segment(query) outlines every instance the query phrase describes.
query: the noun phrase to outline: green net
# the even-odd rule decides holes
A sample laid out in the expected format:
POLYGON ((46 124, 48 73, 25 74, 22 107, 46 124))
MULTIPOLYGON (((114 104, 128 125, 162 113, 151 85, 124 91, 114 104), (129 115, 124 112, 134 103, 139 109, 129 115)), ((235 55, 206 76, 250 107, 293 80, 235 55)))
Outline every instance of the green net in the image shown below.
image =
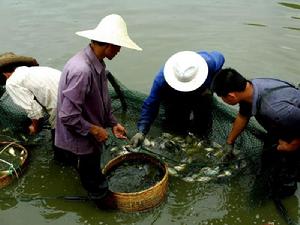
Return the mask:
MULTIPOLYGON (((136 124, 139 118, 141 107, 147 95, 136 91, 130 90, 122 84, 109 72, 107 73, 110 86, 109 87, 114 113, 120 123, 126 127, 129 139, 137 132, 136 124)), ((1 87, 0 92, 1 96, 0 103, 0 112, 1 116, 0 129, 0 140, 16 140, 25 144, 32 141, 37 137, 32 137, 27 134, 28 120, 23 109, 14 104, 12 100, 5 91, 5 87, 1 87)), ((213 100, 213 122, 211 132, 208 137, 210 139, 210 143, 214 143, 219 145, 223 145, 230 130, 233 121, 237 113, 236 109, 227 106, 215 97, 213 100)), ((236 142, 235 147, 241 151, 246 158, 250 159, 259 155, 263 146, 263 140, 265 133, 255 120, 250 120, 246 130, 239 137, 236 142)), ((160 114, 156 119, 147 137, 156 141, 164 132, 161 128, 162 121, 163 105, 160 109, 160 114)), ((110 150, 108 156, 104 156, 106 162, 114 156, 114 150, 111 150, 117 146, 121 147, 117 151, 123 151, 122 146, 129 144, 122 140, 118 140, 111 137, 106 146, 110 150)), ((175 158, 174 154, 169 157, 165 154, 168 152, 160 152, 163 161, 169 158, 175 158)), ((50 144, 49 140, 43 140, 43 138, 49 138, 51 135, 46 135, 39 139, 40 142, 45 141, 46 144, 50 144)), ((197 166, 204 160, 199 159, 197 166)), ((181 163, 180 159, 177 163, 181 163)), ((173 163, 169 161, 168 163, 173 163)))

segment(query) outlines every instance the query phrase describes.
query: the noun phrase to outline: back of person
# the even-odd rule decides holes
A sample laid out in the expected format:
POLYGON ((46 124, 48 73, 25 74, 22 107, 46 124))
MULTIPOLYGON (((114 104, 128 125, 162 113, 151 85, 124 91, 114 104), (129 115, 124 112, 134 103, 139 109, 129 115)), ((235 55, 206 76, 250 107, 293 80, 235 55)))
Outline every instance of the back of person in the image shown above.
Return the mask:
POLYGON ((300 121, 297 119, 298 117, 296 114, 300 113, 300 91, 294 86, 284 81, 279 80, 275 79, 263 78, 256 78, 251 81, 253 85, 254 89, 254 108, 256 108, 256 111, 254 111, 254 115, 260 124, 269 132, 281 137, 288 136, 291 134, 295 134, 299 132, 300 121))
POLYGON ((181 92, 176 90, 172 88, 167 84, 162 91, 162 104, 164 107, 165 114, 164 127, 167 131, 174 132, 178 134, 187 135, 187 132, 191 132, 197 135, 201 136, 207 134, 208 130, 211 125, 209 121, 211 118, 210 114, 211 110, 211 95, 209 94, 205 95, 204 92, 205 88, 199 88, 193 91, 189 92, 181 92))
MULTIPOLYGON (((49 120, 51 126, 54 126, 55 120, 57 100, 57 95, 58 85, 61 73, 60 71, 49 67, 36 66, 30 67, 23 66, 16 68, 14 72, 6 82, 6 89, 10 96, 14 99, 16 85, 24 89, 22 90, 30 91, 41 106, 46 110, 50 117, 49 120)), ((24 95, 22 101, 27 102, 32 99, 27 99, 27 97, 31 98, 32 95, 24 95)))

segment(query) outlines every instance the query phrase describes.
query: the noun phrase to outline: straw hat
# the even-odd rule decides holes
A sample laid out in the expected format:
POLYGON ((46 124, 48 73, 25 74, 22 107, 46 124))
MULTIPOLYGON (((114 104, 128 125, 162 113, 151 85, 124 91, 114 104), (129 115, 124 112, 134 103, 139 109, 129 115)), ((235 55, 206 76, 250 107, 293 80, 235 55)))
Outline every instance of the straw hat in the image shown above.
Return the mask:
POLYGON ((164 76, 167 83, 173 88, 178 91, 187 92, 195 90, 201 86, 205 81, 207 77, 208 73, 208 66, 206 62, 202 56, 195 52, 191 51, 183 51, 176 53, 169 58, 165 64, 164 69, 164 76))
POLYGON ((121 16, 116 14, 112 14, 103 18, 95 29, 76 32, 77 35, 87 38, 91 40, 113 44, 119 46, 125 47, 137 50, 142 50, 139 46, 132 41, 128 35, 126 23, 125 22, 121 16))
POLYGON ((0 72, 3 67, 13 64, 22 65, 34 66, 37 66, 38 64, 35 58, 30 57, 26 56, 17 55, 12 52, 5 52, 7 53, 0 54, 0 72))
POLYGON ((36 60, 36 59, 31 57, 25 56, 17 55, 12 52, 5 52, 7 53, 0 54, 0 85, 4 85, 6 83, 6 79, 2 73, 3 72, 3 68, 10 65, 15 65, 16 67, 23 66, 37 66, 39 65, 36 60))

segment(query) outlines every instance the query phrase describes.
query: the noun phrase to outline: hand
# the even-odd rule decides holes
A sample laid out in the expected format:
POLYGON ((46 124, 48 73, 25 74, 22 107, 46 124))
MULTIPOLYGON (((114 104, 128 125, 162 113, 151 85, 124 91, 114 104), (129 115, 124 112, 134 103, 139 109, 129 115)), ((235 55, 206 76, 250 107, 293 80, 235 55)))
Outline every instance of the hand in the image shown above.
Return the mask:
POLYGON ((224 162, 228 162, 234 158, 233 149, 234 151, 234 144, 227 144, 227 143, 223 146, 223 150, 224 154, 221 160, 224 162))
POLYGON ((279 139, 277 149, 279 151, 287 151, 285 152, 291 151, 295 151, 300 148, 300 138, 296 138, 294 139, 289 142, 285 141, 281 139, 279 139))
POLYGON ((38 128, 36 127, 32 124, 27 128, 29 129, 29 133, 30 135, 34 135, 38 133, 38 128))
POLYGON ((132 138, 131 137, 130 144, 131 144, 133 148, 135 148, 141 145, 143 142, 145 138, 145 135, 141 132, 136 133, 132 138))
POLYGON ((121 139, 127 139, 126 131, 124 127, 120 124, 115 125, 112 129, 112 131, 116 138, 121 139))
POLYGON ((108 138, 108 132, 102 127, 94 125, 92 125, 91 129, 90 127, 90 132, 95 138, 98 142, 105 142, 108 138))
POLYGON ((35 119, 30 120, 32 121, 31 125, 28 127, 29 131, 30 136, 31 135, 34 135, 38 133, 39 129, 39 120, 35 119))

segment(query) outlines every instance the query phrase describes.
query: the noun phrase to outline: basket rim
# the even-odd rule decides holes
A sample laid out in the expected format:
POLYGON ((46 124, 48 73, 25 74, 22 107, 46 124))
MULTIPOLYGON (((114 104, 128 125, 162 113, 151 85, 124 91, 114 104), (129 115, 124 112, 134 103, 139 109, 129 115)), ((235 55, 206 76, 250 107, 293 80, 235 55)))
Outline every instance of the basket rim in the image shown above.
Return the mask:
MULTIPOLYGON (((18 173, 16 174, 22 174, 29 157, 29 154, 27 149, 23 146, 15 142, 11 141, 0 141, 0 145, 8 145, 10 144, 16 146, 21 149, 25 151, 24 158, 20 164, 14 169, 18 170, 18 173)), ((11 173, 5 173, 0 176, 0 182, 6 179, 12 179, 17 176, 16 175, 15 173, 9 174, 11 173)), ((3 184, 2 188, 8 185, 11 181, 4 185, 3 184)), ((1 190, 1 186, 0 184, 0 188, 1 190)), ((3 171, 4 172, 8 170, 3 171)))
POLYGON ((160 161, 160 160, 153 156, 145 153, 135 152, 130 152, 123 155, 120 155, 112 159, 106 164, 102 170, 102 171, 105 176, 108 171, 106 171, 108 166, 113 162, 119 159, 120 158, 124 158, 121 162, 126 159, 126 155, 142 155, 152 159, 156 161, 161 165, 164 170, 164 174, 163 178, 154 185, 146 189, 136 192, 129 192, 131 193, 123 192, 114 192, 110 190, 108 191, 110 192, 117 195, 127 196, 131 196, 140 195, 153 189, 163 184, 168 178, 168 168, 167 164, 160 161))

